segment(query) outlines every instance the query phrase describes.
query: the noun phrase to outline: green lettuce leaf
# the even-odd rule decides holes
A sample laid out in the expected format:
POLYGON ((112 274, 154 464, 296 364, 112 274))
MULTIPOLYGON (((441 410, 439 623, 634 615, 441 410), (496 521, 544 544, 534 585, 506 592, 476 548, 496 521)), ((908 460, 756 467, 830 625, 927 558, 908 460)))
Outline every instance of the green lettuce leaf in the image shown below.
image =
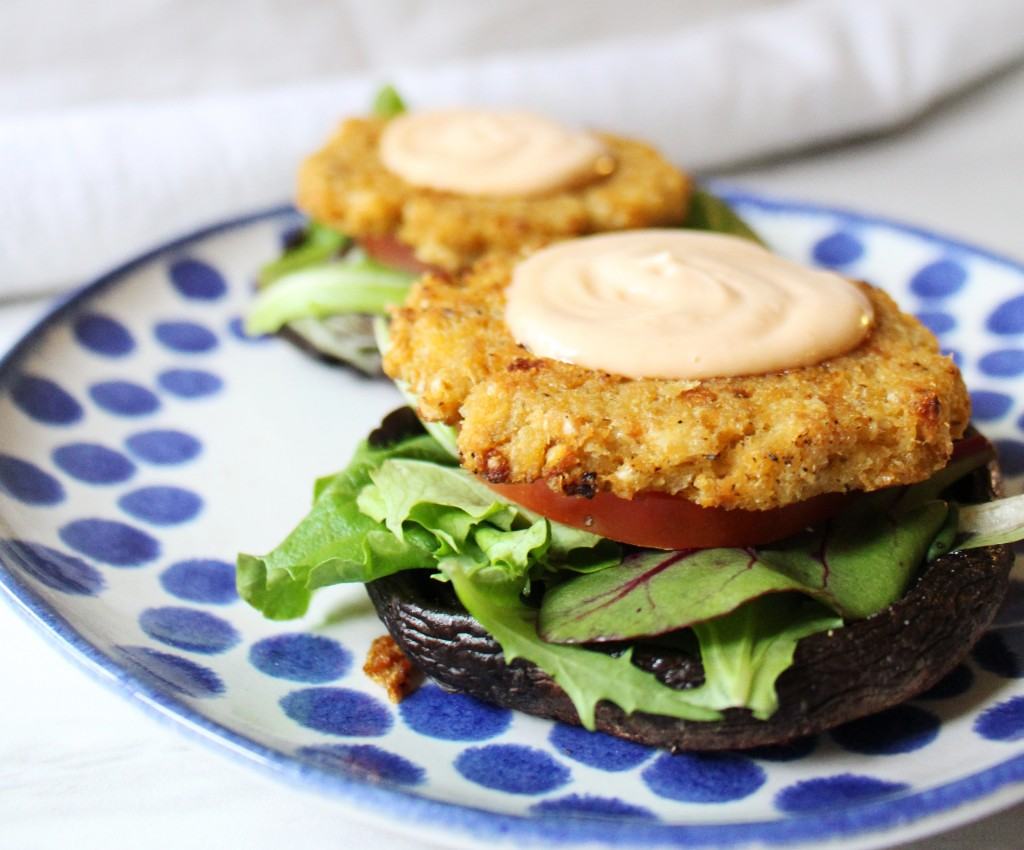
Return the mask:
POLYGON ((504 501, 458 466, 449 453, 431 437, 422 434, 381 449, 362 442, 349 465, 342 472, 315 482, 313 507, 279 546, 263 557, 241 554, 236 562, 240 596, 271 619, 288 619, 304 615, 314 589, 332 584, 369 581, 406 569, 435 568, 440 559, 458 557, 475 569, 496 568, 523 584, 536 574, 562 569, 579 570, 600 569, 619 561, 621 547, 594 534, 565 527, 504 501))

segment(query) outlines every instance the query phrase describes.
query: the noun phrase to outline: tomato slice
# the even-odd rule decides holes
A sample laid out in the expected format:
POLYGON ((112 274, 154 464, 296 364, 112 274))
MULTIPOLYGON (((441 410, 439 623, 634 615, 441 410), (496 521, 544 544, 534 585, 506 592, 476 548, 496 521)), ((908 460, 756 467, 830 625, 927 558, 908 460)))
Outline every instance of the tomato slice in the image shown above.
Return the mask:
POLYGON ((392 236, 364 236, 359 238, 358 243, 371 258, 392 269, 418 274, 433 270, 432 266, 423 262, 416 257, 411 247, 392 236))
POLYGON ((702 507, 682 497, 656 493, 639 494, 632 499, 626 499, 607 492, 598 492, 591 498, 562 495, 551 489, 544 480, 525 484, 487 484, 502 496, 550 519, 624 543, 643 547, 672 550, 763 545, 783 538, 835 515, 860 494, 831 493, 819 495, 798 503, 764 511, 702 507))

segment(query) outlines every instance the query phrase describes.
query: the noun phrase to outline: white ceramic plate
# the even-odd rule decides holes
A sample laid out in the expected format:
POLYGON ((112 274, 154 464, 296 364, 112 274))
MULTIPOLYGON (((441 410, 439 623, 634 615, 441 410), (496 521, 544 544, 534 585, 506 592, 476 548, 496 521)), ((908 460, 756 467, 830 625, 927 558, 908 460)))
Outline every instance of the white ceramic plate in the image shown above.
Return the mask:
MULTIPOLYGON (((489 842, 697 847, 786 846, 832 842, 850 847, 882 846, 955 825, 1024 797, 1024 634, 1018 585, 996 626, 945 685, 915 702, 792 747, 716 756, 671 755, 500 710, 427 686, 396 708, 360 672, 368 643, 382 632, 361 588, 327 588, 303 621, 271 624, 236 599, 231 566, 236 553, 271 549, 308 507, 313 479, 343 465, 355 443, 400 401, 392 387, 314 362, 278 340, 248 340, 238 330, 256 268, 277 252, 283 234, 298 222, 291 209, 279 209, 205 230, 148 254, 85 288, 36 327, 0 365, 0 582, 17 608, 92 670, 119 683, 125 695, 227 752, 279 777, 337 797, 356 816, 385 820, 398 805, 404 818, 389 825, 456 843, 489 842)), ((974 397, 977 424, 998 444, 1014 490, 1024 472, 1024 268, 961 243, 862 215, 729 193, 739 210, 783 253, 877 282, 931 326, 962 367, 974 397)))

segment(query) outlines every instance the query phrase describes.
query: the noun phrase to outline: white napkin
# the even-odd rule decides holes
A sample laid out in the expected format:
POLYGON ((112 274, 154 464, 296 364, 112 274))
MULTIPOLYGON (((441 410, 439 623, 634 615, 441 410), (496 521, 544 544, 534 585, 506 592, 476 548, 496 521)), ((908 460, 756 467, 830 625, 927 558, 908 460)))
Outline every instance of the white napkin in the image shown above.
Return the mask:
POLYGON ((574 123, 647 138, 674 160, 696 172, 895 126, 1024 54, 1024 4, 1014 0, 796 0, 640 36, 363 73, 288 88, 16 114, 0 120, 0 300, 66 289, 158 242, 223 218, 287 201, 299 158, 319 145, 341 116, 365 111, 382 82, 393 82, 409 103, 417 108, 445 104, 529 107, 574 123))

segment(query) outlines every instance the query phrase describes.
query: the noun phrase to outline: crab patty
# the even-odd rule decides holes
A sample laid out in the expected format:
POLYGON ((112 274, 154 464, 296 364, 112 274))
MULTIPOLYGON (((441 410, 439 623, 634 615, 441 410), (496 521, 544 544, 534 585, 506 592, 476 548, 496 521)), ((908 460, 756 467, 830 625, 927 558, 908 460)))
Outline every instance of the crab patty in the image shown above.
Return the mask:
POLYGON ((490 250, 517 250, 524 245, 539 245, 564 237, 614 230, 681 224, 685 218, 691 190, 689 178, 645 143, 598 133, 616 163, 611 173, 585 185, 530 198, 461 195, 412 185, 383 166, 377 149, 387 120, 355 118, 344 121, 324 148, 307 159, 300 168, 297 203, 310 217, 355 237, 391 236, 412 247, 420 261, 447 270, 463 268, 490 250))
POLYGON ((763 375, 699 380, 632 379, 532 355, 512 338, 503 319, 504 295, 517 256, 490 256, 460 275, 429 274, 416 284, 406 304, 394 314, 384 371, 409 385, 424 418, 459 426, 458 444, 464 467, 494 483, 526 483, 544 479, 556 490, 567 494, 609 491, 627 499, 642 492, 676 493, 701 506, 767 510, 830 492, 865 491, 923 480, 948 462, 954 440, 962 436, 970 417, 970 401, 957 367, 940 352, 935 336, 879 289, 859 283, 875 310, 875 326, 854 350, 816 365, 763 375))

